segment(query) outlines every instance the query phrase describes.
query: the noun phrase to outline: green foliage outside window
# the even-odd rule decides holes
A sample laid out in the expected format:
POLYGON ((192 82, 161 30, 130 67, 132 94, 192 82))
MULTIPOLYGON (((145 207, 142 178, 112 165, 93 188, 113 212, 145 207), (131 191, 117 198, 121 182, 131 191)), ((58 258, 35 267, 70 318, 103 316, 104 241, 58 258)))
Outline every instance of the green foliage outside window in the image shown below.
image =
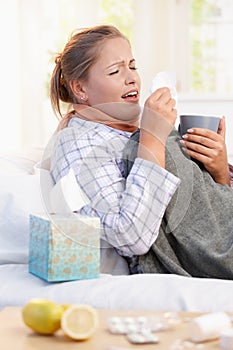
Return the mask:
POLYGON ((215 0, 192 0, 192 6, 191 4, 192 11, 192 15, 191 16, 193 25, 197 25, 202 23, 203 22, 208 18, 218 15, 218 11, 219 11, 215 0))
POLYGON ((101 15, 100 17, 101 23, 110 24, 115 25, 130 41, 133 45, 133 37, 134 15, 134 10, 135 2, 132 0, 126 0, 122 1, 116 0, 101 0, 100 3, 101 11, 101 15))
POLYGON ((216 46, 214 29, 208 21, 210 20, 218 14, 218 9, 215 2, 210 0, 192 0, 191 11, 191 28, 192 48, 191 55, 192 59, 191 66, 191 89, 195 92, 199 93, 206 92, 210 92, 210 93, 215 91, 216 79, 215 75, 216 73, 216 67, 213 66, 213 62, 215 57, 215 46, 216 46))

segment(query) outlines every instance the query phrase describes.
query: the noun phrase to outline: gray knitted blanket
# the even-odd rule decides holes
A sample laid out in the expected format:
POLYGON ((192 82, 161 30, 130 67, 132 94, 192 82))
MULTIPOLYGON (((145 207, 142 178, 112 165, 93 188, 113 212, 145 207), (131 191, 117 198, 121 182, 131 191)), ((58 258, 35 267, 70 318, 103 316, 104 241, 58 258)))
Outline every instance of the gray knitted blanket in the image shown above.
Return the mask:
MULTIPOLYGON (((233 279, 233 190, 226 185, 222 185, 215 183, 210 175, 201 165, 196 163, 183 153, 179 143, 180 137, 177 131, 173 130, 168 139, 166 146, 166 169, 181 179, 179 187, 173 196, 168 206, 163 218, 158 237, 147 254, 140 256, 139 261, 142 267, 143 273, 171 273, 189 276, 229 279, 233 279)), ((136 132, 131 138, 126 148, 124 156, 126 173, 127 175, 130 170, 137 153, 139 132, 136 132)))

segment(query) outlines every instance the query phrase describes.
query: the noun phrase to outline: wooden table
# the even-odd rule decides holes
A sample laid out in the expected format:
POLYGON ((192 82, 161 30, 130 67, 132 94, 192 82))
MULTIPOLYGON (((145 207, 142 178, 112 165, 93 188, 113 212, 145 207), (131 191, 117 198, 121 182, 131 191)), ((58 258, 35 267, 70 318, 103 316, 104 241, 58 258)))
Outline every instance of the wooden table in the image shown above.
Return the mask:
MULTIPOLYGON (((129 342, 124 335, 114 335, 109 332, 107 328, 107 321, 109 317, 118 316, 134 316, 155 315, 158 313, 151 311, 141 311, 111 310, 98 310, 100 321, 99 330, 89 340, 80 342, 74 341, 66 338, 60 330, 52 336, 47 336, 35 334, 28 328, 24 324, 21 317, 21 308, 17 307, 5 307, 0 313, 0 349, 5 350, 49 350, 53 349, 60 350, 70 350, 74 349, 87 350, 110 350, 115 348, 143 350, 170 350, 175 341, 179 340, 181 342, 189 341, 188 338, 187 320, 192 317, 196 317, 200 314, 183 312, 179 314, 181 318, 182 322, 173 329, 161 332, 157 332, 160 342, 157 344, 136 345, 129 343, 129 342)), ((214 341, 206 342, 203 348, 204 350, 211 349, 220 349, 218 340, 214 341)), ((201 348, 196 346, 188 348, 191 350, 201 348)))

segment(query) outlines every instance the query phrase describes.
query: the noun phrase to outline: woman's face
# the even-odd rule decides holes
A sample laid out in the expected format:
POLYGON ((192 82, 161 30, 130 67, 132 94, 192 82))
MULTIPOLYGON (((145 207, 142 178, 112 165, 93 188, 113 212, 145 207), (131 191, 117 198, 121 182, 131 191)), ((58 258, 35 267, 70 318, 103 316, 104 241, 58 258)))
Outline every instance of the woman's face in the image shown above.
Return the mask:
MULTIPOLYGON (((109 108, 115 110, 120 108, 131 110, 137 106, 137 111, 139 106, 139 97, 141 84, 140 82, 140 78, 136 70, 135 60, 134 60, 129 43, 123 38, 118 37, 106 40, 102 45, 101 52, 98 60, 91 68, 89 72, 88 80, 81 85, 88 99, 88 105, 97 107, 106 103, 107 113, 109 108)), ((120 117, 115 119, 127 119, 127 117, 120 117)))

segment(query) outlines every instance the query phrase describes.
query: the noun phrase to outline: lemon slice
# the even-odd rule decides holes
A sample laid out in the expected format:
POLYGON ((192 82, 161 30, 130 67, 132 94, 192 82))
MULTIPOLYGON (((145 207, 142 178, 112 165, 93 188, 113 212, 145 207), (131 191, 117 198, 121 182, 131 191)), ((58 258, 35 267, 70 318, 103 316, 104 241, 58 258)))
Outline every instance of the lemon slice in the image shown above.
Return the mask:
POLYGON ((76 340, 85 340, 91 337, 95 333, 97 329, 99 324, 99 320, 97 311, 92 307, 88 305, 84 304, 78 305, 72 305, 63 313, 61 321, 61 327, 64 333, 69 337, 76 340))

